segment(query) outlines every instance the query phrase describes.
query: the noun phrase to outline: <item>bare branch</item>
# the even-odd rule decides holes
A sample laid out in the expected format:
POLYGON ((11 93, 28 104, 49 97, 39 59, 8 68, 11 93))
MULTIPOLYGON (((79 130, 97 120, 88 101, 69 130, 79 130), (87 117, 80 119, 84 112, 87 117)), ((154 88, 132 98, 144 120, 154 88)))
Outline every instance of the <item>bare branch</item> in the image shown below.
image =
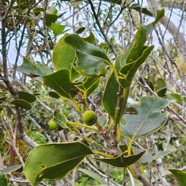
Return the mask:
MULTIPOLYGON (((186 41, 183 33, 181 33, 176 25, 166 16, 164 16, 160 21, 163 26, 168 29, 168 30, 173 37, 176 43, 177 44, 181 54, 182 54, 183 58, 186 59, 186 41)), ((161 7, 157 2, 156 0, 147 0, 148 4, 154 15, 156 15, 156 11, 160 9, 161 9, 161 7)))

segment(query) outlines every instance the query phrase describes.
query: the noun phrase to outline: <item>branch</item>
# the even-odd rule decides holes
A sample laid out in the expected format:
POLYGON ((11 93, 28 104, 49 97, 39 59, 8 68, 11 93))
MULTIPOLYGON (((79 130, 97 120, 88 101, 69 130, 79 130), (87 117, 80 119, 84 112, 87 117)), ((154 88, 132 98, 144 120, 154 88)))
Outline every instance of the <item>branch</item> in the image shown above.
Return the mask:
POLYGON ((132 168, 137 177, 137 178, 143 185, 144 186, 152 186, 142 175, 135 166, 132 166, 132 168))
POLYGON ((95 19, 96 20, 96 24, 97 24, 100 30, 100 31, 104 38, 106 42, 115 56, 117 56, 116 52, 115 51, 115 50, 110 42, 105 34, 101 25, 98 17, 95 11, 94 5, 93 4, 91 0, 88 0, 89 3, 95 19))
MULTIPOLYGON (((186 59, 186 41, 183 33, 181 33, 176 25, 166 16, 164 16, 160 21, 162 25, 166 28, 167 28, 167 29, 173 37, 181 53, 183 58, 186 59)), ((160 7, 162 6, 159 6, 156 0, 147 0, 148 4, 154 15, 154 16, 156 15, 156 11, 162 8, 160 7)))
POLYGON ((172 1, 168 0, 164 1, 160 1, 158 0, 158 4, 161 4, 162 7, 172 8, 173 6, 174 9, 178 9, 186 11, 186 2, 185 4, 184 0, 180 2, 172 1))

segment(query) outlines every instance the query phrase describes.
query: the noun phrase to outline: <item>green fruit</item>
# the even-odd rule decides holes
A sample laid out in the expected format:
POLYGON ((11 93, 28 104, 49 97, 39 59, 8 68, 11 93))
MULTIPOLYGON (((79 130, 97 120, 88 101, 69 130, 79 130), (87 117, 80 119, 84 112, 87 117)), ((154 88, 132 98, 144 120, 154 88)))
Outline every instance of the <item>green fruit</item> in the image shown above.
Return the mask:
POLYGON ((53 129, 60 129, 61 128, 52 118, 48 123, 49 127, 53 129))
POLYGON ((91 126, 92 125, 96 123, 97 121, 97 116, 95 112, 90 110, 86 110, 83 115, 83 119, 86 124, 91 126))

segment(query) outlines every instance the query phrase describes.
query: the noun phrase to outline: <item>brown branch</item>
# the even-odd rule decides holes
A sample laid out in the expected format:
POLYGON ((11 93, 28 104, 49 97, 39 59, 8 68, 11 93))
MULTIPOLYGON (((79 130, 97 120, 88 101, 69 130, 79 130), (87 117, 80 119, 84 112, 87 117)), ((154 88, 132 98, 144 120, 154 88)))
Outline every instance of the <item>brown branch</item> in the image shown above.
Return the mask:
POLYGON ((144 186, 152 186, 142 175, 135 166, 132 166, 132 168, 137 177, 137 178, 143 185, 144 186))

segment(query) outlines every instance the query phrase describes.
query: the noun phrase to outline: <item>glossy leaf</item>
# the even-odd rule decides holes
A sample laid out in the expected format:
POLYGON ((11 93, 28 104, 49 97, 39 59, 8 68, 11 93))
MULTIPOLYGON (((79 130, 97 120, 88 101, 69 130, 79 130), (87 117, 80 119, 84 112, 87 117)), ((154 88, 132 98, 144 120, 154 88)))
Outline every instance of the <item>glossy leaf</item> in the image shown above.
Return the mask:
POLYGON ((68 43, 67 45, 64 40, 66 36, 65 36, 61 38, 56 45, 53 51, 53 57, 52 55, 53 64, 56 70, 59 70, 65 68, 69 70, 70 70, 72 65, 75 61, 76 55, 75 51, 72 46, 71 47, 68 43))
POLYGON ((138 114, 136 115, 125 114, 124 116, 125 122, 126 123, 121 126, 121 130, 128 136, 132 138, 136 138, 147 135, 158 130, 159 129, 166 123, 168 116, 168 112, 166 111, 162 112, 162 108, 163 110, 169 104, 168 101, 161 98, 155 97, 143 97, 141 100, 141 105, 139 106, 135 106, 135 110, 136 109, 138 114))
POLYGON ((19 91, 18 94, 19 99, 21 99, 25 100, 30 103, 34 102, 35 100, 36 102, 36 97, 33 95, 27 92, 21 91, 19 91))
POLYGON ((162 97, 165 96, 165 95, 167 88, 165 80, 164 80, 161 78, 159 78, 156 83, 155 90, 157 92, 158 96, 162 97))
POLYGON ((53 115, 54 115, 53 119, 57 124, 63 128, 68 128, 66 124, 67 123, 67 119, 64 114, 62 114, 57 111, 55 111, 53 115))
POLYGON ((77 31, 76 29, 76 33, 79 34, 80 34, 84 31, 85 31, 86 28, 84 27, 80 27, 77 31))
POLYGON ((135 3, 131 5, 130 8, 131 9, 133 9, 141 13, 145 13, 144 14, 152 17, 154 15, 146 8, 141 7, 139 4, 135 3))
POLYGON ((98 87, 100 80, 100 78, 96 78, 98 77, 94 78, 88 78, 86 79, 81 83, 75 86, 78 87, 83 93, 84 91, 84 99, 86 100, 89 95, 93 92, 94 92, 94 90, 98 87))
POLYGON ((125 76, 120 76, 119 79, 120 85, 124 88, 129 87, 131 83, 137 70, 140 66, 142 64, 143 64, 151 52, 154 47, 152 46, 150 47, 144 47, 144 51, 143 49, 142 54, 138 59, 131 63, 127 63, 122 69, 121 67, 120 73, 124 75, 125 76))
POLYGON ((26 74, 31 77, 35 77, 50 74, 48 73, 52 73, 51 72, 48 67, 43 64, 39 63, 34 63, 30 61, 30 60, 25 57, 24 56, 22 65, 17 68, 23 73, 26 74))
POLYGON ((144 150, 142 153, 141 151, 141 153, 129 156, 124 156, 123 154, 115 158, 111 159, 96 159, 98 160, 106 163, 116 167, 127 167, 133 164, 141 158, 145 152, 144 150))
POLYGON ((51 24, 52 30, 55 36, 57 36, 63 33, 64 33, 65 25, 57 24, 58 23, 53 23, 51 24))
POLYGON ((97 57, 96 57, 86 54, 79 52, 76 53, 77 57, 77 62, 76 60, 77 66, 74 66, 75 69, 82 75, 89 78, 93 77, 97 77, 105 75, 108 67, 108 65, 106 65, 105 61, 97 57))
POLYGON ((122 88, 116 78, 115 74, 113 72, 112 74, 108 80, 103 97, 103 105, 108 114, 109 114, 114 121, 115 123, 119 123, 120 120, 124 113, 124 111, 127 101, 129 91, 129 87, 128 87, 125 89, 122 88))
POLYGON ((180 94, 176 93, 172 93, 170 94, 172 98, 173 98, 180 104, 182 104, 183 101, 186 102, 186 95, 184 98, 183 96, 183 100, 180 94))
POLYGON ((31 152, 28 157, 23 171, 25 175, 32 185, 34 186, 43 179, 58 179, 62 178, 76 167, 83 159, 85 157, 90 154, 92 154, 92 152, 88 147, 83 144, 79 142, 75 142, 77 143, 58 143, 42 145, 38 146, 33 150, 31 152))
POLYGON ((94 45, 90 43, 86 42, 79 36, 75 34, 70 34, 72 35, 69 35, 64 38, 65 42, 72 46, 76 52, 77 59, 73 67, 82 75, 86 77, 91 77, 100 76, 105 74, 109 64, 111 64, 110 60, 109 59, 103 51, 94 45))
POLYGON ((158 20, 162 18, 164 12, 163 10, 157 12, 157 17, 154 22, 150 23, 150 24, 145 26, 141 26, 138 30, 132 42, 129 46, 127 50, 116 59, 115 68, 115 72, 113 72, 107 82, 105 90, 103 97, 103 105, 108 114, 109 114, 116 124, 118 124, 120 120, 124 113, 130 88, 131 83, 137 70, 141 64, 145 62, 145 61, 149 55, 153 48, 153 46, 148 47, 144 45, 146 41, 146 38, 151 31, 152 31, 153 27, 158 20))
POLYGON ((50 91, 49 94, 49 96, 56 99, 60 98, 60 96, 54 91, 50 91))
POLYGON ((169 170, 175 177, 179 185, 180 186, 186 186, 186 171, 184 171, 173 169, 169 169, 169 170))
POLYGON ((46 24, 47 26, 51 26, 52 23, 55 23, 58 18, 58 16, 54 14, 51 14, 47 13, 45 18, 46 24))
POLYGON ((76 34, 72 34, 65 37, 65 42, 72 46, 77 52, 85 54, 88 54, 95 57, 105 60, 105 62, 110 63, 110 61, 106 54, 99 48, 92 44, 84 41, 85 40, 76 34))
POLYGON ((21 99, 18 99, 14 100, 10 103, 13 104, 26 110, 30 110, 32 106, 31 105, 28 101, 21 99))
POLYGON ((83 38, 84 41, 89 43, 96 44, 96 39, 93 33, 91 32, 89 36, 85 38, 83 38))
POLYGON ((72 98, 76 95, 74 94, 73 94, 71 90, 76 89, 75 85, 70 81, 70 71, 66 69, 62 69, 58 71, 49 75, 45 76, 43 76, 44 84, 56 91, 61 97, 68 99, 74 99, 72 98))
POLYGON ((157 11, 157 16, 155 20, 151 23, 147 25, 143 26, 140 27, 135 35, 134 39, 133 40, 125 52, 126 53, 121 54, 118 58, 116 62, 116 66, 117 70, 118 70, 122 67, 128 63, 131 63, 138 59, 139 56, 140 58, 142 51, 144 51, 145 50, 144 45, 146 41, 147 36, 151 33, 153 28, 158 21, 164 16, 164 9, 157 11))

